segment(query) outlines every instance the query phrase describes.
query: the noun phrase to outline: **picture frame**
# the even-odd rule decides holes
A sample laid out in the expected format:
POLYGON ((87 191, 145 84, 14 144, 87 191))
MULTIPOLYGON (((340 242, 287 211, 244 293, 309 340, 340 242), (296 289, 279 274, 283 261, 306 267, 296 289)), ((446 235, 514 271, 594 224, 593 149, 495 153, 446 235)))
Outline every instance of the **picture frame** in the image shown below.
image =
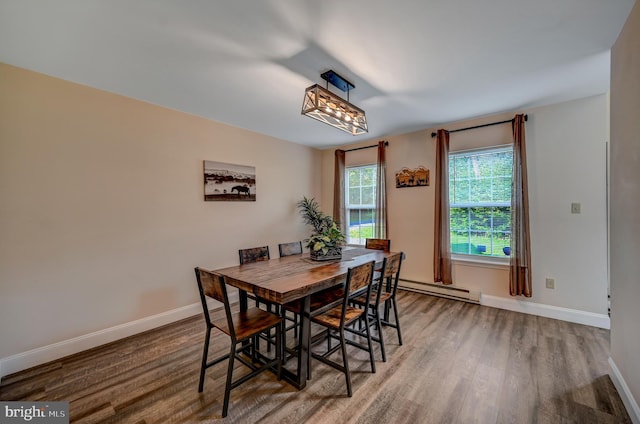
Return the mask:
POLYGON ((203 160, 204 201, 256 201, 256 171, 254 166, 233 164, 207 160, 203 160))
POLYGON ((404 167, 400 170, 395 173, 396 181, 396 188, 414 187, 421 186, 430 186, 430 174, 429 169, 423 166, 418 166, 417 168, 411 169, 404 167))

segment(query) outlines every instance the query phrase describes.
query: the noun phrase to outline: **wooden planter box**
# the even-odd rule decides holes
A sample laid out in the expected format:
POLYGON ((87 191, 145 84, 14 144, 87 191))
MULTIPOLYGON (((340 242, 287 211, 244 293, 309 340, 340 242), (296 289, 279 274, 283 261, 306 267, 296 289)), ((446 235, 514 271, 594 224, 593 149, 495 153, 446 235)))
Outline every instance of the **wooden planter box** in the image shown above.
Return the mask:
POLYGON ((338 260, 342 258, 342 247, 336 247, 338 248, 331 249, 324 255, 320 249, 320 251, 316 251, 310 250, 310 256, 312 260, 321 261, 338 260))

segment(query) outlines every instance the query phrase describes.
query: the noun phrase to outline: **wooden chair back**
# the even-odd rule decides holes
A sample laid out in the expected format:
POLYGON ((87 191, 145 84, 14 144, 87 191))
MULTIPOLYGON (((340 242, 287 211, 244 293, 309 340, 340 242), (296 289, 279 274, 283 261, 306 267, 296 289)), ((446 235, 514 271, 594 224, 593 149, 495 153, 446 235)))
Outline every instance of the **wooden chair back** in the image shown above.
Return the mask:
POLYGON ((201 302, 206 323, 210 329, 214 326, 210 316, 209 309, 207 302, 207 296, 224 304, 227 321, 229 334, 235 340, 235 334, 230 305, 226 288, 226 284, 223 276, 202 268, 195 267, 195 272, 198 285, 201 302))
POLYGON ((297 242, 281 243, 279 245, 279 256, 282 257, 294 255, 298 255, 303 253, 302 242, 300 241, 295 241, 297 242))
POLYGON ((382 276, 382 281, 386 281, 386 285, 383 289, 388 292, 395 296, 397 289, 399 278, 401 266, 404 256, 404 252, 400 252, 385 259, 383 267, 382 276))
POLYGON ((370 287, 372 282, 375 263, 375 260, 361 265, 350 268, 349 267, 345 289, 349 296, 353 295, 355 293, 363 291, 364 288, 368 286, 370 287))
POLYGON ((244 264, 257 262, 261 261, 265 261, 270 259, 269 246, 261 246, 263 247, 258 247, 243 249, 239 249, 239 260, 241 265, 244 264))
POLYGON ((360 265, 349 268, 348 271, 344 289, 344 295, 340 320, 340 328, 344 328, 346 317, 346 312, 350 298, 360 296, 365 296, 366 301, 364 305, 364 314, 368 314, 368 305, 372 290, 375 261, 371 261, 360 265))
POLYGON ((373 249, 386 251, 390 251, 390 239, 383 239, 367 238, 365 241, 365 247, 368 249, 373 249))
POLYGON ((392 255, 385 259, 386 265, 384 271, 384 278, 392 277, 393 276, 399 274, 403 256, 403 252, 399 252, 399 253, 392 255))

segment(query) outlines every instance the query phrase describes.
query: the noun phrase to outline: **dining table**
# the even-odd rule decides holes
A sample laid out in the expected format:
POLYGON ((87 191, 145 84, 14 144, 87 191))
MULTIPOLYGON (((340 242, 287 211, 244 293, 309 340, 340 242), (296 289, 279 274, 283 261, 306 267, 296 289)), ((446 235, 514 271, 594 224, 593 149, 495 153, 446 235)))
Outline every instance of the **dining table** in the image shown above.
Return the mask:
POLYGON ((322 261, 312 260, 308 253, 277 258, 257 262, 217 269, 212 271, 225 277, 226 284, 237 288, 239 293, 239 306, 241 311, 246 311, 248 307, 248 295, 250 294, 262 300, 279 305, 301 300, 302 308, 296 366, 293 370, 287 367, 282 368, 282 377, 298 389, 306 387, 310 350, 310 333, 311 329, 310 312, 310 295, 332 287, 344 284, 349 268, 369 262, 375 261, 377 267, 381 266, 385 258, 397 253, 387 251, 345 246, 342 253, 342 258, 338 260, 322 261))

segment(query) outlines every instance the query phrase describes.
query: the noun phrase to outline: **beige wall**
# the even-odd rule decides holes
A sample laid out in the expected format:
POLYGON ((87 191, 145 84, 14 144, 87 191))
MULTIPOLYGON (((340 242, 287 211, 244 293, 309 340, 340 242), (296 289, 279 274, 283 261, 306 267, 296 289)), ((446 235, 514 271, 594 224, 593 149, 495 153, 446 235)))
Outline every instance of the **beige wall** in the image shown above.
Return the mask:
MULTIPOLYGON (((607 314, 606 213, 606 144, 608 137, 607 96, 603 95, 527 110, 529 120, 526 125, 531 211, 533 277, 533 298, 527 300, 542 304, 599 314, 607 314), (581 215, 571 215, 570 206, 572 202, 581 202, 581 215), (556 290, 545 289, 546 277, 556 279, 556 290)), ((435 128, 389 138, 387 183, 389 207, 389 230, 393 248, 408 253, 403 268, 402 278, 424 282, 433 282, 433 226, 434 186, 395 189, 394 173, 404 167, 414 168, 422 164, 430 169, 432 181, 434 176, 435 143, 430 134, 435 128)), ((507 268, 493 265, 481 266, 458 262, 454 266, 454 284, 494 296, 509 298, 507 268)), ((511 142, 511 127, 507 124, 451 134, 450 145, 452 151, 507 143, 511 142)), ((333 150, 326 150, 323 157, 323 209, 332 210, 333 150)), ((516 111, 469 121, 446 124, 441 126, 450 130, 513 118, 516 111)), ((347 161, 364 162, 361 151, 347 154, 347 161)), ((369 163, 376 163, 376 150, 368 149, 369 163)), ((353 146, 372 145, 371 139, 353 146)))
POLYGON ((640 5, 637 1, 621 33, 612 50, 611 83, 611 185, 610 195, 611 261, 611 356, 630 391, 629 395, 635 399, 635 418, 640 420, 640 410, 638 406, 640 399, 640 331, 638 327, 640 320, 640 220, 639 214, 640 206, 640 5))
POLYGON ((273 256, 277 256, 277 243, 305 238, 308 233, 294 205, 303 195, 320 197, 320 151, 6 65, 0 66, 0 359, 12 355, 198 302, 193 266, 220 267, 238 263, 237 249, 259 245, 269 245, 273 256), (255 166, 257 174, 257 202, 203 202, 203 159, 255 166))
MULTIPOLYGON (((326 212, 332 211, 334 150, 319 151, 138 101, 0 64, 0 273, 0 358, 12 355, 178 308, 196 302, 192 268, 197 265, 215 267, 237 263, 237 248, 269 243, 275 256, 278 242, 304 238, 309 233, 298 217, 295 202, 304 195, 316 197, 326 212), (202 159, 257 166, 258 202, 252 203, 202 202, 202 159)), ((606 314, 606 276, 604 146, 608 134, 607 99, 605 95, 528 110, 527 137, 532 210, 534 302, 602 314, 606 314), (544 277, 555 277, 557 288, 553 292, 544 288, 544 277), (570 215, 569 204, 582 202, 582 215, 570 215)), ((433 186, 396 189, 393 173, 403 167, 427 166, 433 174, 435 149, 430 129, 391 137, 388 151, 390 232, 394 248, 407 252, 403 278, 426 282, 432 282, 433 186)), ((455 284, 508 299, 506 269, 455 264, 455 284)), ((510 141, 509 124, 452 134, 451 150, 499 144, 510 141)), ((475 120, 441 125, 449 130, 513 117, 514 112, 475 120)), ((375 148, 347 155, 352 164, 375 163, 375 148)), ((374 144, 370 139, 353 146, 374 144)))

